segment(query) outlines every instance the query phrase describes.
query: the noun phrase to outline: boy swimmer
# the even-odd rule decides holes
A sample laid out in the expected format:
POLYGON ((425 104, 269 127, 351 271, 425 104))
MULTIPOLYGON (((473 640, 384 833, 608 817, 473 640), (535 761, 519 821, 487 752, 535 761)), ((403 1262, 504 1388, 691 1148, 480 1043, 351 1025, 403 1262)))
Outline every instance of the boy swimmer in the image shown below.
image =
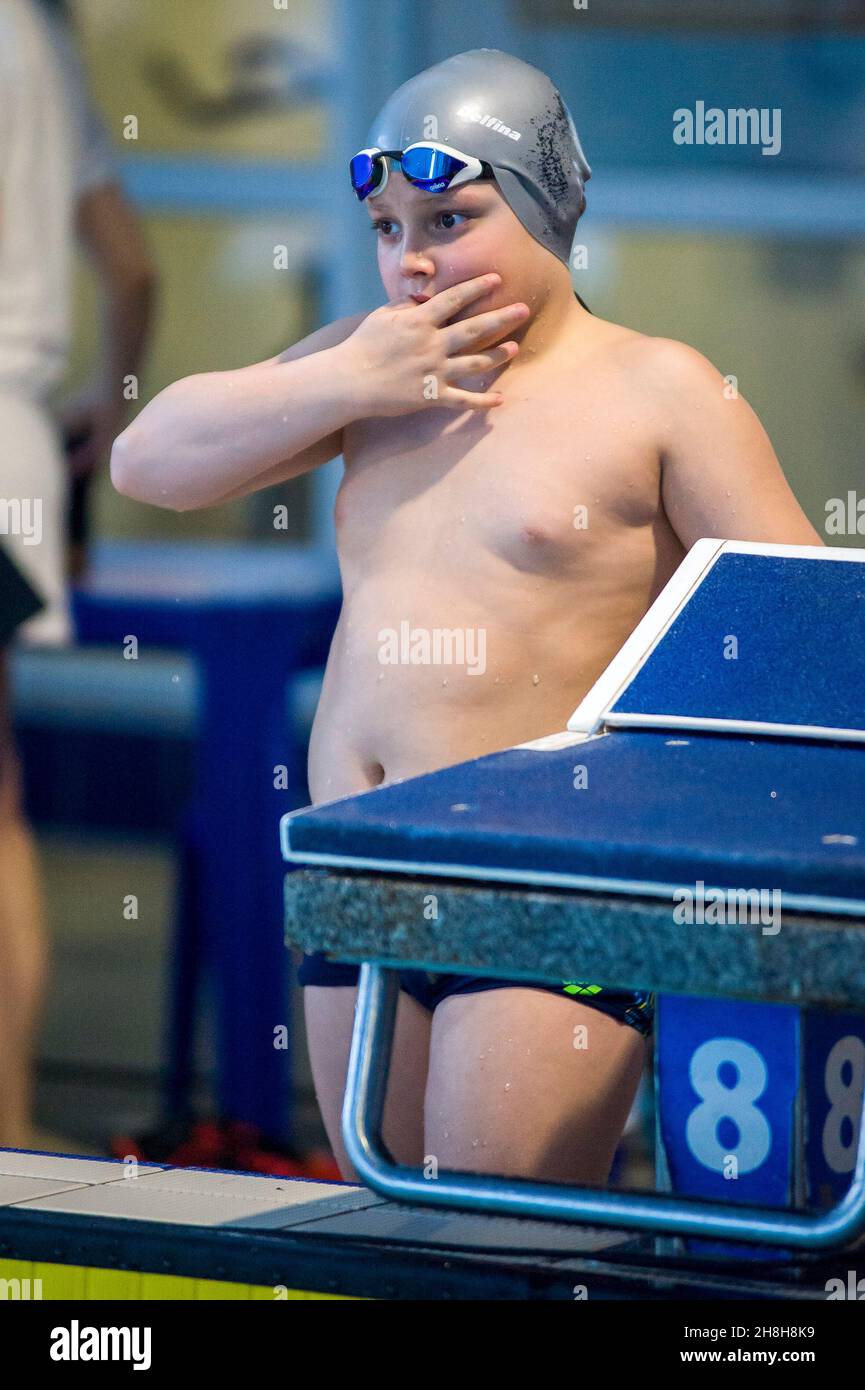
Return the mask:
MULTIPOLYGON (((351 166, 352 184, 375 229, 386 305, 323 327, 277 357, 241 370, 197 375, 175 383, 150 402, 114 445, 111 477, 121 493, 176 510, 211 506, 297 476, 341 454, 346 465, 334 513, 344 595, 308 753, 312 802, 332 800, 559 731, 698 537, 822 544, 796 502, 759 420, 702 355, 681 343, 648 337, 590 314, 571 288, 569 255, 590 171, 562 96, 541 71, 495 49, 457 54, 408 81, 387 102, 351 166), (407 627, 413 632, 463 631, 484 660, 463 666, 385 658, 383 640, 407 627)), ((602 1186, 633 1101, 653 1017, 650 994, 602 989, 593 982, 526 983, 403 972, 382 1137, 397 1162, 416 1166, 433 1154, 442 1168, 602 1186), (582 1024, 588 1046, 573 1044, 582 1024)), ((301 966, 309 1046, 319 1105, 344 1178, 355 1177, 341 1144, 340 1117, 356 995, 357 968, 309 955, 301 966)))

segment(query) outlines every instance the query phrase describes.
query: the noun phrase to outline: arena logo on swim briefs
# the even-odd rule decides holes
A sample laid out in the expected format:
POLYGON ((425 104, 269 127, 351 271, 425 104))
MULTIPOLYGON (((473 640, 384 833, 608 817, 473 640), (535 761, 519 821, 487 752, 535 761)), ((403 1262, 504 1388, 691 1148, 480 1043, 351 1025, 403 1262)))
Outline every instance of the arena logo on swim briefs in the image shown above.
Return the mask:
POLYGON ((25 544, 34 545, 40 543, 42 538, 42 498, 0 498, 0 535, 21 535, 25 544))
POLYGON ((50 1358, 56 1361, 132 1361, 134 1370, 150 1370, 152 1330, 148 1327, 107 1327, 81 1326, 77 1319, 73 1319, 69 1327, 57 1326, 51 1330, 50 1358))
POLYGON ((378 634, 379 651, 378 658, 381 665, 449 665, 466 667, 468 675, 479 675, 485 672, 486 629, 438 629, 412 628, 408 620, 401 620, 398 632, 395 628, 382 628, 378 634))
POLYGON ((781 108, 733 108, 726 110, 714 107, 707 108, 705 102, 698 100, 693 111, 688 108, 678 108, 673 114, 673 137, 676 145, 760 145, 764 156, 776 156, 781 150, 781 108))
POLYGON ((781 895, 778 889, 711 888, 706 890, 704 881, 698 879, 693 890, 684 887, 676 889, 673 894, 674 907, 673 918, 676 924, 685 924, 760 923, 763 935, 775 935, 781 930, 781 895))

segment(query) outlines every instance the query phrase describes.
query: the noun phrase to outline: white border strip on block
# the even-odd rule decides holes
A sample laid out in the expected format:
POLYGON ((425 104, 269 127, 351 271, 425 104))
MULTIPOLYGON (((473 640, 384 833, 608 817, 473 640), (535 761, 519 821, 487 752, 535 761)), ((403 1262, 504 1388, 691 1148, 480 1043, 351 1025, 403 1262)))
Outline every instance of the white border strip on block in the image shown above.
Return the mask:
POLYGON ((724 548, 727 553, 755 554, 788 558, 802 558, 812 560, 835 560, 865 563, 865 549, 860 548, 811 545, 794 545, 769 542, 737 541, 724 541, 724 548))
POLYGON ((595 733, 604 721, 606 713, 646 660, 728 543, 718 538, 702 538, 695 543, 635 628, 567 721, 567 729, 576 732, 595 733))
POLYGON ((744 720, 663 714, 630 713, 626 710, 617 710, 606 715, 605 723, 608 728, 662 727, 671 731, 684 730, 713 731, 771 736, 821 739, 830 741, 865 742, 865 728, 857 729, 744 720))
POLYGON ((564 747, 575 745, 591 739, 592 735, 580 732, 575 733, 566 729, 534 740, 514 745, 510 751, 517 749, 539 751, 555 751, 564 747))
POLYGON ((292 820, 297 813, 296 811, 286 813, 281 816, 279 826, 281 856, 284 860, 290 861, 293 857, 290 841, 290 825, 292 820))
MULTIPOLYGON (((548 871, 441 863, 402 861, 301 851, 285 856, 291 861, 311 866, 325 866, 350 870, 370 870, 387 874, 399 874, 417 877, 448 877, 460 879, 513 883, 528 887, 557 887, 618 895, 668 898, 673 911, 672 895, 684 887, 693 893, 693 884, 678 884, 619 879, 548 871)), ((819 895, 787 893, 781 890, 781 910, 814 911, 865 918, 865 900, 837 898, 819 895)), ((727 893, 728 887, 705 887, 706 894, 712 891, 727 893)))

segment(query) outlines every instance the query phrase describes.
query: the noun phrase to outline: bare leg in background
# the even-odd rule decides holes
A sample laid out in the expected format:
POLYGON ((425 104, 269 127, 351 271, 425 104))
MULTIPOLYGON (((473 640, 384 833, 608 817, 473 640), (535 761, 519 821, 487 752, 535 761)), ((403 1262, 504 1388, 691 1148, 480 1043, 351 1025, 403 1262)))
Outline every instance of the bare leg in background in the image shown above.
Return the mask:
POLYGON ((0 652, 0 1147, 32 1147, 33 1053, 41 1015, 47 970, 47 938, 38 859, 32 832, 24 816, 21 799, 21 771, 11 726, 9 702, 8 651, 0 652))

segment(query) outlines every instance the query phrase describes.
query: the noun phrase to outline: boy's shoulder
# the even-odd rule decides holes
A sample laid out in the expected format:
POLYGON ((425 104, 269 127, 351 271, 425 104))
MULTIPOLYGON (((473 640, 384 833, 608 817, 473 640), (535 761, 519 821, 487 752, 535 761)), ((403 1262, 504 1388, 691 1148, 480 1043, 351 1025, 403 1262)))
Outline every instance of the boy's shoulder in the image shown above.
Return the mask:
POLYGON ((679 393, 685 389, 693 391, 716 387, 724 379, 712 363, 696 349, 685 343, 671 338, 650 336, 617 324, 605 323, 606 350, 622 369, 633 375, 635 384, 645 385, 649 390, 679 393))

